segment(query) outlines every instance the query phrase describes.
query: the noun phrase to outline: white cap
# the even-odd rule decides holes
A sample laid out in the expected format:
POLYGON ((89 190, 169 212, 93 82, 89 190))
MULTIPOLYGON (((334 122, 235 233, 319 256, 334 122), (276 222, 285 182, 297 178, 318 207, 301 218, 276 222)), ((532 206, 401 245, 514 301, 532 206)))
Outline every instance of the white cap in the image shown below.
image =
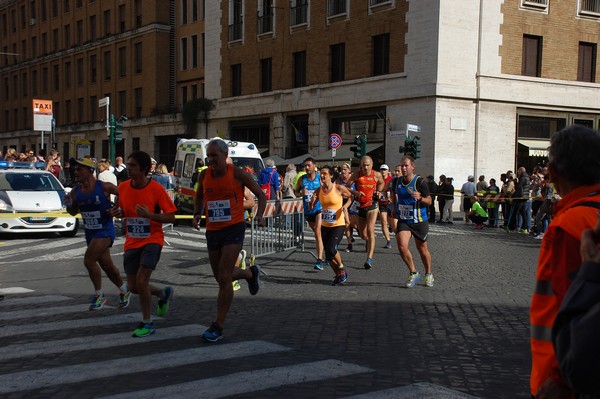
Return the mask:
POLYGON ((387 164, 383 164, 380 166, 380 170, 385 169, 385 170, 389 170, 389 168, 387 164))
POLYGON ((156 160, 153 158, 151 158, 151 164, 157 164, 156 160))

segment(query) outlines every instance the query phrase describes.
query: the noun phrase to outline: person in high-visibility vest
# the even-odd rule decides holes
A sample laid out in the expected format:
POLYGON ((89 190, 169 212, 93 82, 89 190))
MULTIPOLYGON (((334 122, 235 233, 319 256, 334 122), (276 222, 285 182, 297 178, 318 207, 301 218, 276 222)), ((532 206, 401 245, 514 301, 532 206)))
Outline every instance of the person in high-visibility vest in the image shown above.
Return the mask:
POLYGON ((554 217, 543 238, 538 261, 535 288, 532 298, 530 309, 532 365, 530 384, 531 394, 537 398, 553 397, 566 399, 572 392, 561 376, 552 341, 552 328, 560 306, 571 283, 572 279, 577 273, 581 264, 580 243, 582 232, 595 226, 600 202, 600 133, 580 125, 573 125, 553 134, 549 151, 549 173, 555 188, 563 198, 554 205, 554 217))

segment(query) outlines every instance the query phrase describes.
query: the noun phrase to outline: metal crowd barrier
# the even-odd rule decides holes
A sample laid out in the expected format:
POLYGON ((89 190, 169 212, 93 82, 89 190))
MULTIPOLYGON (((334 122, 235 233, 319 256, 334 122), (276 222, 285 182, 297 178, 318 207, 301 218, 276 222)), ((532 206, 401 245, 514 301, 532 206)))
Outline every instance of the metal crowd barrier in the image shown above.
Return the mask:
MULTIPOLYGON (((251 227, 251 254, 256 257, 268 255, 295 249, 300 249, 304 252, 304 221, 303 202, 301 197, 296 199, 268 200, 263 217, 265 222, 265 227, 258 226, 252 220, 251 227)), ((255 205, 254 212, 255 215, 258 206, 255 205)))

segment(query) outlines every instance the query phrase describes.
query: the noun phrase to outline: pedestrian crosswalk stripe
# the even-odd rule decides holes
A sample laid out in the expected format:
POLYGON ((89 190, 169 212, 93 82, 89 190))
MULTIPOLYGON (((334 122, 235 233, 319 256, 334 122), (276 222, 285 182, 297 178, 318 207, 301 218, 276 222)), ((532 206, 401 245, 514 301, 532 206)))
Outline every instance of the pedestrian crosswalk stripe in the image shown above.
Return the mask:
MULTIPOLYGON (((46 307, 35 309, 29 309, 17 311, 0 312, 0 321, 12 320, 30 318, 48 316, 54 316, 58 314, 63 314, 78 313, 88 310, 88 304, 83 305, 79 304, 75 305, 56 307, 46 307)), ((104 308, 110 308, 112 307, 104 304, 104 308)))
MULTIPOLYGON (((208 327, 191 323, 191 325, 185 325, 158 329, 156 333, 143 339, 132 339, 128 329, 117 333, 107 334, 97 334, 91 341, 89 336, 71 338, 60 340, 36 342, 10 345, 0 348, 0 361, 44 354, 61 353, 73 351, 106 348, 123 345, 130 345, 156 341, 174 339, 192 335, 200 336, 201 332, 208 327)), ((130 328, 132 332, 134 328, 133 324, 130 328)))
POLYGON ((8 298, 0 303, 0 308, 12 306, 21 306, 33 304, 44 304, 54 302, 59 302, 73 299, 68 297, 59 295, 46 295, 44 296, 37 296, 14 298, 8 298))
MULTIPOLYGON (((39 369, 0 375, 0 394, 36 389, 109 377, 113 377, 118 370, 119 375, 129 374, 199 363, 210 362, 248 356, 254 356, 268 353, 289 351, 292 349, 283 346, 263 341, 248 341, 236 343, 217 345, 208 344, 199 347, 161 353, 159 357, 156 353, 144 355, 91 363, 39 369)), ((93 350, 93 340, 90 340, 89 348, 93 350)), ((146 338, 138 338, 142 341, 146 338)))
MULTIPOLYGON (((3 326, 0 330, 0 337, 6 337, 36 333, 42 331, 46 332, 62 330, 77 329, 81 328, 133 322, 140 321, 140 313, 127 313, 122 314, 98 317, 93 317, 75 320, 68 320, 57 322, 37 323, 21 325, 7 326, 3 326)), ((153 320, 161 319, 160 317, 153 320)))
MULTIPOLYGON (((73 245, 80 245, 81 242, 86 243, 78 239, 62 239, 60 240, 50 240, 46 243, 36 243, 34 250, 42 252, 48 252, 52 254, 58 254, 61 248, 73 245)), ((14 256, 31 253, 33 247, 30 245, 30 241, 18 240, 13 244, 18 245, 22 245, 22 247, 10 249, 9 256, 14 256)), ((2 263, 9 264, 13 262, 5 260, 4 258, 2 263)), ((5 250, 7 246, 3 246, 3 250, 5 250)))
POLYGON ((448 399, 476 399, 476 397, 438 385, 427 383, 416 383, 405 386, 353 396, 347 397, 344 399, 411 399, 415 398, 426 399, 437 399, 441 398, 448 399))
POLYGON ((372 369, 336 360, 326 360, 294 365, 239 372, 223 376, 193 381, 185 383, 110 396, 113 399, 133 399, 138 398, 142 399, 161 398, 187 398, 194 397, 206 399, 212 399, 225 397, 238 394, 254 392, 282 386, 341 377, 362 373, 375 372, 372 369))
POLYGON ((12 294, 16 294, 33 292, 34 290, 22 287, 10 287, 6 288, 0 289, 0 294, 5 295, 12 294))

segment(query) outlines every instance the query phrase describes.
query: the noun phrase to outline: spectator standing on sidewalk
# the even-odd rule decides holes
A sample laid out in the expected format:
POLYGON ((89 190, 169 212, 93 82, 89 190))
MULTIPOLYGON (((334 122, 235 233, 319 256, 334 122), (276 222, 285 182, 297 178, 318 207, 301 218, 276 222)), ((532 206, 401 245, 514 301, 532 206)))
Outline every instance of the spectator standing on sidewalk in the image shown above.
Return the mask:
POLYGON ((531 394, 537 397, 569 397, 562 394, 569 391, 559 371, 558 364, 552 343, 552 328, 559 308, 574 277, 577 273, 581 264, 580 242, 583 231, 594 227, 597 222, 597 214, 600 203, 600 136, 597 131, 578 125, 573 125, 553 134, 549 151, 549 173, 555 188, 562 198, 554 207, 554 216, 542 240, 536 274, 536 283, 530 307, 532 366, 530 384, 531 394))
POLYGON ((435 181, 435 179, 433 175, 429 175, 428 177, 427 175, 427 184, 430 191, 430 193, 432 200, 431 204, 428 208, 428 220, 434 222, 436 221, 435 200, 436 198, 435 194, 438 192, 438 186, 435 181))
MULTIPOLYGON (((489 218, 488 227, 498 227, 499 223, 498 216, 499 204, 497 200, 490 200, 486 202, 487 211, 489 218)), ((495 179, 491 178, 489 184, 488 188, 487 186, 486 194, 493 196, 499 195, 500 190, 496 183, 495 179)))
MULTIPOLYGON (((446 176, 444 175, 440 175, 439 180, 439 182, 437 188, 437 198, 438 204, 439 218, 438 223, 440 223, 444 222, 444 208, 446 197, 443 192, 443 188, 446 183, 446 176)), ((435 223, 435 220, 430 221, 435 223)))
POLYGON ((143 337, 155 333, 155 328, 150 311, 152 295, 159 299, 156 311, 157 316, 162 317, 166 316, 173 293, 173 288, 168 286, 162 289, 150 284, 150 278, 158 263, 164 243, 163 223, 174 223, 177 209, 164 188, 150 177, 151 164, 150 155, 142 151, 135 151, 127 158, 127 168, 130 179, 120 184, 118 188, 118 207, 113 207, 111 212, 114 217, 126 218, 126 236, 123 259, 128 285, 131 292, 139 295, 139 304, 142 315, 142 320, 133 332, 133 337, 143 337))
POLYGON ((462 208, 465 215, 465 222, 469 222, 468 214, 471 207, 471 203, 470 198, 478 193, 477 192, 476 185, 474 181, 474 176, 470 175, 469 174, 467 182, 462 185, 461 192, 462 196, 463 194, 462 208))
POLYGON ((206 234, 208 253, 213 275, 219 286, 216 317, 210 326, 202 335, 203 340, 215 342, 223 338, 223 330, 226 317, 233 300, 232 280, 247 279, 250 295, 256 295, 259 289, 259 268, 256 264, 245 270, 235 267, 243 245, 246 227, 244 216, 244 191, 247 186, 258 200, 258 207, 254 219, 259 225, 263 224, 263 215, 266 205, 266 195, 250 174, 235 166, 227 163, 228 147, 223 139, 212 139, 206 147, 209 167, 201 172, 198 178, 198 187, 195 198, 193 226, 198 230, 202 213, 206 216, 206 234))
POLYGON ((531 181, 525 167, 519 167, 517 173, 517 183, 515 188, 514 213, 515 220, 514 231, 525 234, 529 233, 531 218, 531 208, 530 195, 531 181))
POLYGON ((440 218, 444 223, 453 224, 453 210, 454 194, 453 177, 446 177, 440 193, 437 195, 443 195, 445 199, 444 202, 444 207, 441 214, 440 218))
POLYGON ((123 280, 118 269, 111 258, 110 249, 115 241, 115 229, 112 216, 110 215, 111 203, 109 196, 117 193, 118 189, 114 184, 97 180, 93 174, 96 166, 91 159, 78 159, 73 165, 75 177, 77 184, 66 197, 67 211, 72 215, 81 214, 85 230, 85 236, 87 247, 84 257, 84 263, 95 290, 95 294, 89 306, 89 310, 98 310, 102 309, 107 300, 102 288, 102 280, 101 269, 105 272, 108 278, 120 290, 118 305, 120 309, 125 308, 129 305, 130 293, 127 284, 123 280))
POLYGON ((434 279, 432 272, 431 257, 427 244, 428 230, 427 207, 432 203, 427 184, 422 177, 415 175, 415 160, 410 156, 403 156, 399 165, 402 171, 402 177, 392 180, 394 215, 398 220, 396 239, 400 255, 410 271, 405 286, 411 289, 420 279, 420 275, 415 266, 409 247, 410 238, 414 236, 416 247, 419 253, 425 269, 425 284, 429 287, 433 287, 434 279))

